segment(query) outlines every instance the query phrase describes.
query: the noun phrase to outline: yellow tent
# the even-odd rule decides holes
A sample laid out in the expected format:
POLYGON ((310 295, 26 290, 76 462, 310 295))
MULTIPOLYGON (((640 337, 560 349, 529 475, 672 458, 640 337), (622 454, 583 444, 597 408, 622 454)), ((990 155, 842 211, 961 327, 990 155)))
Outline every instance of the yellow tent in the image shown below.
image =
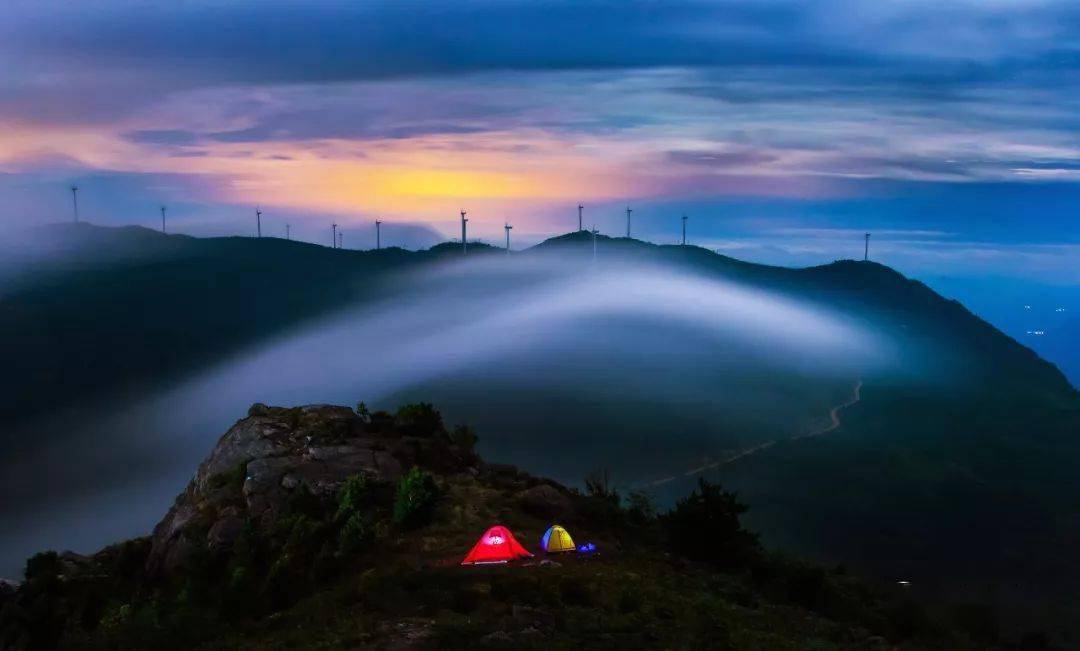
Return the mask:
POLYGON ((562 526, 556 524, 549 528, 542 538, 541 542, 541 546, 544 551, 550 553, 567 552, 576 551, 575 545, 570 535, 562 526))

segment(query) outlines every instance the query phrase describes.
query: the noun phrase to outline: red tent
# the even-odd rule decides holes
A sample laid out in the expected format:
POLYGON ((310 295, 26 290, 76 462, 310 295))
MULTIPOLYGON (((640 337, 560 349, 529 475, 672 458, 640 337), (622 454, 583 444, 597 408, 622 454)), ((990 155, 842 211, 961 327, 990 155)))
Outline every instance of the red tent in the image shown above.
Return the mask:
POLYGON ((476 544, 463 560, 461 564, 503 563, 522 558, 532 557, 533 555, 521 546, 510 531, 505 526, 497 525, 487 530, 476 544))

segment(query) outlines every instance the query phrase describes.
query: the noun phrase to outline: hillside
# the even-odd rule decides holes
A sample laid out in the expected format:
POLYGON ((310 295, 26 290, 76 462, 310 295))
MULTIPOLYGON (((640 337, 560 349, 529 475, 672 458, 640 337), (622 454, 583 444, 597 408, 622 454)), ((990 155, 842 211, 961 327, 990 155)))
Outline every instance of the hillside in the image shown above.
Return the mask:
MULTIPOLYGON (((764 551, 737 521, 743 508, 732 495, 706 484, 659 519, 642 493, 619 498, 597 474, 585 494, 503 465, 485 463, 471 451, 476 438, 468 427, 446 428, 434 408, 422 404, 404 406, 394 415, 322 405, 288 409, 256 405, 224 435, 151 536, 116 544, 92 555, 44 553, 29 559, 24 584, 0 593, 0 647, 7 649, 88 648, 499 648, 966 649, 1000 647, 995 623, 978 609, 921 604, 903 586, 882 585, 764 551), (460 560, 486 529, 499 522, 537 556, 497 566, 460 566, 460 560), (534 543, 552 522, 562 523, 581 543, 592 542, 595 552, 546 555, 534 543)), ((1031 633, 1029 644, 1046 639, 1031 633)))
MULTIPOLYGON (((89 404, 111 394, 163 385, 315 317, 347 305, 369 302, 385 294, 385 280, 396 272, 459 255, 458 245, 449 242, 418 253, 395 248, 378 251, 341 250, 272 238, 198 238, 163 234, 138 227, 113 228, 69 224, 50 226, 40 233, 44 248, 29 258, 4 282, 0 296, 0 356, 10 361, 0 378, 0 417, 14 425, 66 406, 89 404)), ((810 269, 789 269, 746 263, 696 247, 656 246, 635 240, 598 236, 599 256, 629 256, 655 259, 719 277, 779 291, 804 299, 825 301, 875 326, 886 317, 895 327, 913 325, 911 340, 936 340, 967 372, 967 378, 1000 388, 1004 379, 1012 392, 1070 395, 1070 386, 1058 370, 958 305, 883 266, 845 261, 810 269)), ((581 257, 591 254, 591 235, 583 232, 559 236, 526 251, 526 255, 550 252, 581 257)), ((498 249, 474 243, 469 250, 481 255, 498 249)))
MULTIPOLYGON (((87 404, 112 394, 164 384, 311 318, 351 302, 371 300, 380 294, 380 280, 402 267, 436 259, 451 252, 441 245, 419 254, 395 248, 363 252, 272 238, 196 238, 180 235, 166 235, 140 227, 106 228, 83 224, 50 225, 39 233, 45 245, 17 267, 0 287, 0 355, 10 363, 0 377, 0 418, 16 424, 62 407, 87 404)), ((477 253, 489 247, 473 245, 477 253)))

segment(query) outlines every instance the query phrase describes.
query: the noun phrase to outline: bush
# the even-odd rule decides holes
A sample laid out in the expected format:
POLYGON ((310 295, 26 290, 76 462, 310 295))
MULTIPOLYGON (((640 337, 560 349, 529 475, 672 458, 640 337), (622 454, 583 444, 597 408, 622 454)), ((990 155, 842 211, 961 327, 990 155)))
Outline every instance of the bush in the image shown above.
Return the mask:
POLYGON ((60 563, 58 554, 54 551, 49 551, 36 554, 28 559, 25 566, 24 575, 27 580, 31 580, 43 578, 55 578, 60 570, 60 563))
POLYGON ((373 529, 367 519, 360 513, 353 513, 346 521, 339 533, 338 548, 339 553, 346 555, 354 553, 369 546, 374 538, 373 529))
POLYGON ((467 454, 473 453, 478 438, 473 428, 467 425, 456 425, 450 435, 451 441, 467 454))
POLYGON ((642 491, 631 491, 626 500, 626 509, 628 522, 634 526, 642 527, 650 525, 655 521, 656 515, 656 511, 651 498, 648 494, 642 491))
POLYGON ((414 467, 399 480, 396 491, 393 509, 393 518, 394 522, 407 528, 415 528, 429 523, 438 495, 438 489, 432 476, 416 467, 414 467))
POLYGON ((365 402, 360 401, 356 406, 355 410, 360 420, 366 424, 370 424, 372 419, 372 415, 365 402))
POLYGON ((618 493, 611 485, 609 472, 605 467, 594 471, 585 477, 585 486, 587 495, 600 500, 611 503, 617 506, 620 500, 618 493))
POLYGON ((689 496, 678 501, 675 507, 662 519, 670 547, 675 551, 693 560, 703 561, 730 568, 745 567, 760 555, 761 549, 756 535, 742 528, 739 517, 747 511, 747 506, 739 502, 735 493, 726 492, 718 485, 699 478, 699 485, 689 496))
POLYGON ((395 425, 401 432, 407 435, 421 437, 430 437, 445 430, 440 412, 429 403, 420 402, 403 405, 399 408, 394 417, 395 425))
POLYGON ((347 520, 350 516, 363 512, 371 505, 372 497, 372 486, 365 475, 358 473, 347 478, 338 493, 338 507, 335 518, 340 521, 347 520))

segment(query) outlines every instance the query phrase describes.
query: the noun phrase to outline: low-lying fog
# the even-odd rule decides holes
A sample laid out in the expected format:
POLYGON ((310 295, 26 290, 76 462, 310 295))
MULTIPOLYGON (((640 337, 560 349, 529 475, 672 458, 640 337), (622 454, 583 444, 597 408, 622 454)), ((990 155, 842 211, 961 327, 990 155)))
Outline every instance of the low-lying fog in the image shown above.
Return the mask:
POLYGON ((467 422, 477 427, 483 456, 576 484, 588 471, 605 466, 619 485, 645 485, 761 442, 806 433, 826 421, 829 407, 845 400, 857 378, 889 368, 896 356, 891 344, 824 309, 681 270, 606 260, 575 266, 536 254, 429 266, 395 279, 393 300, 353 306, 219 365, 167 391, 119 404, 103 404, 97 413, 60 413, 14 437, 19 449, 5 451, 0 466, 1 576, 17 576, 29 554, 50 548, 88 552, 119 539, 149 532, 220 436, 256 402, 285 405, 322 402, 392 409, 404 401, 434 401, 450 424, 467 422))

